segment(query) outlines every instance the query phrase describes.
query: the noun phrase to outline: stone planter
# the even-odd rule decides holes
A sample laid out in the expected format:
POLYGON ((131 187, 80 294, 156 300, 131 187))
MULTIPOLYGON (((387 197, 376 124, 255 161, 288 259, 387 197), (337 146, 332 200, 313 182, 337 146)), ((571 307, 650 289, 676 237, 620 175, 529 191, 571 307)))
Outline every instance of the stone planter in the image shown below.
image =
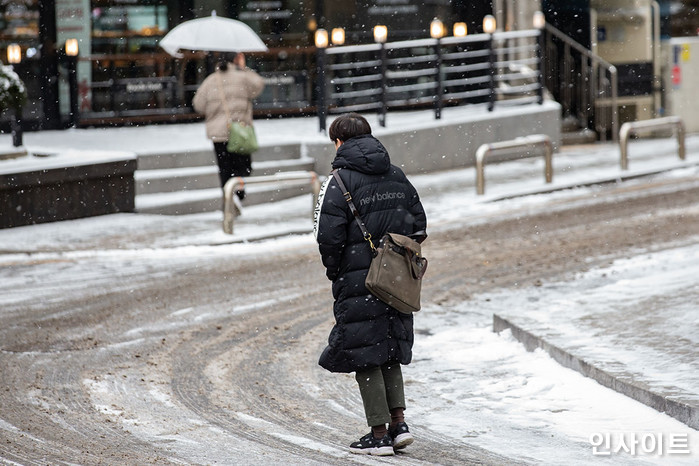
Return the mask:
POLYGON ((120 212, 133 212, 135 203, 134 173, 137 163, 135 154, 74 152, 58 154, 47 157, 26 156, 9 160, 0 161, 0 228, 4 228, 87 217, 120 212))

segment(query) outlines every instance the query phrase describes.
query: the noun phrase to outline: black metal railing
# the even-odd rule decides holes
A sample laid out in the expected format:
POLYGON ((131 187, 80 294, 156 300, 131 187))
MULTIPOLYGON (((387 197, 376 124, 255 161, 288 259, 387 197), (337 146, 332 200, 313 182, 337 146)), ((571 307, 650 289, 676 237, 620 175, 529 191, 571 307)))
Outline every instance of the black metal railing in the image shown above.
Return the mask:
POLYGON ((376 44, 334 47, 318 52, 323 55, 324 66, 319 70, 327 88, 326 108, 318 110, 319 115, 357 111, 377 111, 380 123, 385 125, 385 114, 388 109, 435 107, 435 118, 440 118, 442 108, 448 105, 490 102, 490 110, 495 102, 542 102, 543 87, 539 49, 540 30, 528 30, 490 34, 480 34, 458 38, 425 39, 376 44))
MULTIPOLYGON (((332 47, 328 49, 304 48, 275 48, 263 53, 247 54, 248 64, 263 76, 267 86, 254 105, 256 115, 337 114, 348 111, 377 111, 384 119, 387 109, 433 108, 438 119, 444 106, 490 102, 490 109, 496 103, 541 101, 542 90, 538 47, 540 30, 528 30, 435 39, 422 39, 379 44, 332 47)), ((76 109, 78 114, 63 114, 64 125, 74 121, 81 125, 124 124, 131 122, 183 121, 200 117, 191 109, 191 100, 199 85, 214 68, 212 56, 193 52, 176 59, 164 53, 96 55, 79 57, 77 91, 72 93, 79 102, 66 102, 61 108, 76 109), (87 69, 90 79, 84 78, 87 69)), ((30 101, 25 109, 25 121, 40 114, 40 100, 34 96, 36 89, 30 85, 30 101)), ((61 67, 60 81, 65 88, 67 75, 61 67)))
POLYGON ((613 140, 617 139, 619 130, 618 103, 619 89, 617 68, 570 38, 548 23, 545 28, 544 69, 545 86, 562 106, 563 117, 575 120, 580 127, 594 130, 603 140, 610 136, 613 140))

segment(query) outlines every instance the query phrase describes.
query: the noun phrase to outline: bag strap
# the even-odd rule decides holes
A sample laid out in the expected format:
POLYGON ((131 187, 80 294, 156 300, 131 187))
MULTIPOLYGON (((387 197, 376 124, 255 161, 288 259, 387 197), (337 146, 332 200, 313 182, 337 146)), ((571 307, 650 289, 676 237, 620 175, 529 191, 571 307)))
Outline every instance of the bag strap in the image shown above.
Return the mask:
POLYGON ((365 240, 368 241, 372 251, 372 253, 376 254, 376 249, 372 241, 372 236, 368 231, 355 205, 352 200, 351 193, 347 189, 339 175, 339 169, 334 169, 331 173, 340 188, 359 227, 365 240))

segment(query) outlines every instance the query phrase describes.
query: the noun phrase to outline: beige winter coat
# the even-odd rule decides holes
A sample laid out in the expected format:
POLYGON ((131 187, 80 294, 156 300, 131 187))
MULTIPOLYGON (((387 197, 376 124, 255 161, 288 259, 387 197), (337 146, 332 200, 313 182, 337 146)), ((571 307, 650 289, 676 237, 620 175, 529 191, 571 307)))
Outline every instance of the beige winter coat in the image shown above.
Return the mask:
POLYGON ((228 121, 240 121, 252 125, 252 105, 251 101, 261 93, 264 87, 263 79, 255 72, 247 68, 241 69, 230 63, 226 71, 218 70, 210 75, 202 82, 193 99, 193 106, 195 111, 205 116, 206 136, 216 142, 226 142, 228 138, 228 121), (223 103, 224 95, 227 103, 230 120, 227 118, 226 108, 223 103))

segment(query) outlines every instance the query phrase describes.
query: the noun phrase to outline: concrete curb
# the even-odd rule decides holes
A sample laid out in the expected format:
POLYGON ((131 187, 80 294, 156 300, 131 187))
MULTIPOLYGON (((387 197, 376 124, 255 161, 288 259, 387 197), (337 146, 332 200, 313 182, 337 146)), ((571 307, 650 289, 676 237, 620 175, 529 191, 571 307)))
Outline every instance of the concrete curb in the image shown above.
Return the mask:
MULTIPOLYGON (((212 247, 227 246, 237 244, 245 244, 261 242, 294 236, 302 236, 312 234, 312 227, 275 232, 271 232, 263 234, 238 237, 231 236, 230 240, 212 241, 184 245, 180 244, 176 245, 148 246, 147 249, 166 250, 171 250, 183 248, 212 247)), ((93 248, 77 249, 67 251, 62 249, 58 250, 49 249, 35 250, 14 250, 0 249, 0 256, 5 255, 24 255, 28 257, 35 255, 58 254, 92 251, 97 250, 93 248)), ((136 248, 119 248, 118 251, 137 251, 143 249, 141 246, 136 248)))
POLYGON ((561 348, 549 343, 499 315, 493 314, 493 331, 498 333, 509 328, 514 337, 525 346, 528 352, 540 348, 547 352, 554 360, 565 367, 575 370, 585 376, 593 379, 602 385, 642 403, 658 411, 666 414, 682 422, 692 428, 699 429, 699 406, 694 406, 681 401, 672 399, 659 393, 654 392, 633 379, 629 380, 623 380, 616 375, 602 370, 561 348))
POLYGON ((618 183, 666 173, 674 170, 699 166, 699 160, 692 162, 684 162, 679 164, 658 169, 643 171, 637 171, 633 173, 594 179, 588 181, 573 183, 551 187, 536 188, 518 193, 489 198, 485 202, 495 202, 535 195, 547 194, 577 188, 618 183))

